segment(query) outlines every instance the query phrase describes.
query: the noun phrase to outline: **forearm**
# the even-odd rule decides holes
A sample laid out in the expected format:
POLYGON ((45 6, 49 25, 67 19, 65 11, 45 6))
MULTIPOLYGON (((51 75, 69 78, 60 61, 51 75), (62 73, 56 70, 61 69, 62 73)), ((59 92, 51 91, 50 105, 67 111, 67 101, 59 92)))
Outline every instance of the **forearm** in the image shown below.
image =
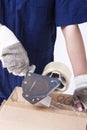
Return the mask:
POLYGON ((75 76, 85 74, 87 74, 87 64, 85 50, 83 40, 79 29, 77 25, 69 25, 71 26, 62 27, 62 31, 64 35, 66 44, 67 51, 72 65, 73 71, 75 76))
POLYGON ((26 50, 24 48, 21 43, 10 29, 5 26, 0 25, 0 59, 2 62, 2 63, 3 68, 8 68, 6 69, 10 72, 8 73, 13 73, 14 75, 25 76, 26 74, 29 70, 29 58, 28 58, 26 50))
POLYGON ((2 55, 4 48, 8 48, 7 47, 17 43, 19 43, 19 41, 16 37, 11 30, 9 30, 6 26, 0 25, 0 57, 2 55))

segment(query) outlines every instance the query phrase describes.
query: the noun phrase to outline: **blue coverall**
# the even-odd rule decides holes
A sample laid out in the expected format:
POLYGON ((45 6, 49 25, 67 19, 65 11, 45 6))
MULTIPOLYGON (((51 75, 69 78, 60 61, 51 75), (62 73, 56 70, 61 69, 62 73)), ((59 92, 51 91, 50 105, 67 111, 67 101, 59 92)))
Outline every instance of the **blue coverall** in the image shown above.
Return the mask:
MULTIPOLYGON (((21 42, 28 53, 29 58, 30 60, 30 64, 35 64, 36 66, 36 73, 42 73, 42 71, 45 65, 50 62, 53 61, 54 47, 56 36, 56 26, 63 26, 73 24, 75 24, 87 21, 87 1, 85 0, 0 0, 0 23, 4 24, 5 25, 14 32, 14 33, 21 42)), ((4 98, 6 100, 16 85, 17 86, 21 86, 21 83, 24 77, 19 77, 12 74, 8 73, 7 69, 2 69, 2 65, 0 61, 0 102, 2 102, 4 98)))

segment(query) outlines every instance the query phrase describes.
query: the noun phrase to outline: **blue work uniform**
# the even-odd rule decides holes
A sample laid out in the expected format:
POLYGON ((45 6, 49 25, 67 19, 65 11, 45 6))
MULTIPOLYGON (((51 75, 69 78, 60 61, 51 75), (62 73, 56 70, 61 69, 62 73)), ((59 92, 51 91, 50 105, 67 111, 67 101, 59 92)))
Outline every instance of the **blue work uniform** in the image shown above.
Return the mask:
MULTIPOLYGON (((14 33, 21 42, 26 50, 28 54, 30 60, 30 64, 35 64, 36 66, 36 73, 40 73, 41 74, 45 65, 50 62, 53 61, 54 47, 56 36, 56 26, 63 26, 73 24, 75 24, 87 21, 87 16, 86 11, 87 13, 87 1, 85 0, 0 0, 0 23, 4 24, 5 25, 14 32, 14 33)), ((24 77, 15 76, 11 73, 9 74, 7 70, 3 68, 1 62, 0 63, 0 101, 1 103, 3 99, 7 99, 10 94, 16 85, 17 86, 21 86, 21 83, 24 77)))

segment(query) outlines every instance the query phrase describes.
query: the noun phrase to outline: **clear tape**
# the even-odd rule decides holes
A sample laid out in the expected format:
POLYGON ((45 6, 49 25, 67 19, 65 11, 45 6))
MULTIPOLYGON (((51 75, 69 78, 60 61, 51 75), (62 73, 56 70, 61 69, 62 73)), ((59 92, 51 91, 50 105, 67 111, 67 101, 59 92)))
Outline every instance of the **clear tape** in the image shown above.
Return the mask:
POLYGON ((76 111, 76 108, 73 106, 68 105, 64 104, 54 101, 53 100, 50 106, 51 108, 56 109, 68 110, 72 111, 76 111))

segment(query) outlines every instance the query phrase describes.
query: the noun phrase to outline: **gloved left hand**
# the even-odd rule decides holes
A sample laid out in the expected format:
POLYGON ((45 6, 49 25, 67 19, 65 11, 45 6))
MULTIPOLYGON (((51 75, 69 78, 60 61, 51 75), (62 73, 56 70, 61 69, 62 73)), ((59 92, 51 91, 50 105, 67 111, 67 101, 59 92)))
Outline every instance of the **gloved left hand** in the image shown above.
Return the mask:
POLYGON ((29 61, 26 50, 24 48, 20 42, 16 37, 11 30, 9 30, 6 26, 2 26, 1 24, 0 29, 0 58, 2 62, 3 67, 6 68, 8 68, 6 69, 10 72, 8 73, 13 73, 15 75, 21 76, 25 76, 28 71, 32 71, 32 73, 35 69, 35 66, 34 65, 30 67, 29 65, 29 61))
POLYGON ((81 75, 76 77, 75 80, 76 85, 77 89, 75 91, 73 95, 73 99, 74 103, 78 110, 78 111, 82 111, 84 110, 82 109, 87 110, 87 75, 85 74, 86 75, 81 75))

